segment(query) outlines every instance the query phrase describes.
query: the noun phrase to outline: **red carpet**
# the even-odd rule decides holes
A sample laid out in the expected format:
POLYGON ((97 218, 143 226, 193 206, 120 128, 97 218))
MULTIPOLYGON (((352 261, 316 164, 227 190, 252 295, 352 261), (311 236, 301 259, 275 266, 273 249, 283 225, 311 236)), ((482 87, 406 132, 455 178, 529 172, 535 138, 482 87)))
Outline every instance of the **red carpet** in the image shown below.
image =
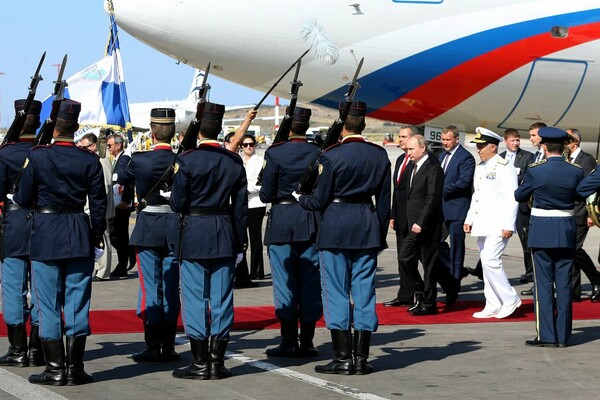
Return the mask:
MULTIPOLYGON (((439 314, 430 316, 414 317, 409 315, 404 307, 390 308, 378 304, 377 309, 380 325, 411 325, 434 324, 478 323, 493 322, 532 322, 534 316, 532 300, 524 300, 523 305, 511 316, 503 320, 491 319, 475 319, 471 317, 473 313, 482 309, 484 305, 484 301, 458 301, 453 306, 446 310, 443 304, 439 304, 439 314)), ((142 333, 142 325, 134 310, 99 310, 90 312, 90 323, 94 334, 142 333)), ((279 329, 279 324, 274 315, 273 306, 259 306, 255 307, 235 307, 234 330, 242 330, 279 329)), ((573 320, 600 319, 600 303, 592 303, 588 301, 573 304, 573 320)), ((6 336, 6 327, 3 322, 0 326, 0 336, 6 336)), ((325 326, 323 318, 317 326, 325 326)))

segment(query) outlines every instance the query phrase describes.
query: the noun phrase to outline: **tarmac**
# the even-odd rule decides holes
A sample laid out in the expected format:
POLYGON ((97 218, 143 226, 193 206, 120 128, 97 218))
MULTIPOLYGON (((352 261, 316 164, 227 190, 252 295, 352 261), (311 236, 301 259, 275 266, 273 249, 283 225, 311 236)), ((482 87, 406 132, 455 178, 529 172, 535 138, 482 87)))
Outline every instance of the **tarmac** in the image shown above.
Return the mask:
MULTIPOLYGON (((42 372, 43 367, 16 368, 0 367, 0 399, 111 399, 278 399, 425 399, 596 399, 600 390, 598 375, 600 334, 600 314, 597 319, 574 321, 572 337, 567 348, 531 348, 524 345, 525 340, 535 337, 534 322, 505 322, 382 326, 373 334, 370 360, 375 372, 364 376, 321 375, 314 372, 315 365, 328 362, 331 357, 330 335, 324 327, 316 330, 315 344, 322 354, 316 359, 288 359, 266 358, 265 348, 278 344, 279 330, 232 331, 226 365, 234 373, 232 378, 216 381, 198 381, 174 379, 171 374, 174 369, 187 365, 191 358, 187 339, 180 332, 176 349, 182 356, 181 361, 169 363, 136 363, 128 356, 143 348, 143 334, 93 334, 88 338, 85 359, 85 370, 94 376, 94 383, 75 387, 44 387, 29 384, 26 380, 30 374, 42 372)), ((93 282, 92 309, 133 309, 137 306, 138 275, 134 269, 127 280, 93 282)), ((377 302, 382 303, 395 297, 398 281, 395 239, 391 230, 388 234, 389 248, 380 254, 377 275, 377 302)), ((235 306, 272 305, 272 288, 265 249, 267 279, 259 281, 258 288, 236 290, 234 296, 235 306)), ((529 288, 530 284, 519 284, 519 276, 524 272, 522 252, 518 239, 514 236, 509 242, 503 260, 507 274, 517 291, 529 288)), ((473 276, 464 278, 460 300, 483 300, 483 283, 473 276)), ((597 260, 600 231, 592 227, 585 247, 593 260, 597 260)), ((478 258, 475 241, 468 236, 465 265, 474 267, 478 258)), ((583 277, 583 291, 589 293, 591 289, 588 280, 583 277)), ((0 341, 0 349, 3 353, 8 345, 5 336, 0 341)), ((400 150, 389 149, 390 159, 395 160, 400 150)), ((397 313, 405 313, 405 308, 398 308, 397 313)))

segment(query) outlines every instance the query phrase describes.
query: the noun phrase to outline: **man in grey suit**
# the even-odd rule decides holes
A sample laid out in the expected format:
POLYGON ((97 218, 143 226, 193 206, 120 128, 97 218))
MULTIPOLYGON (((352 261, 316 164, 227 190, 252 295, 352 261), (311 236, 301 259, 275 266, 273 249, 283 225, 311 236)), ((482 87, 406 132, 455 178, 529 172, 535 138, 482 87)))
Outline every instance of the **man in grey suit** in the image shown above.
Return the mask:
MULTIPOLYGON (((600 302, 600 273, 587 253, 583 248, 583 245, 589 229, 594 224, 588 216, 585 204, 585 200, 575 202, 575 217, 577 229, 576 238, 576 249, 573 268, 572 283, 572 300, 577 302, 581 300, 581 271, 583 271, 592 285, 591 302, 600 302)), ((585 176, 589 175, 592 170, 596 167, 596 161, 593 156, 585 152, 580 148, 581 136, 580 132, 576 129, 566 129, 569 135, 571 140, 568 145, 570 152, 570 162, 579 165, 584 171, 585 176)))
MULTIPOLYGON (((533 162, 533 153, 524 150, 520 148, 520 135, 517 129, 508 128, 504 133, 504 140, 507 150, 499 155, 513 165, 517 172, 518 178, 518 184, 521 184, 525 173, 529 164, 533 162)), ((533 282, 533 266, 531 252, 527 244, 528 230, 530 214, 530 209, 526 201, 519 204, 516 222, 516 227, 523 251, 524 259, 525 272, 520 279, 521 283, 533 282)))

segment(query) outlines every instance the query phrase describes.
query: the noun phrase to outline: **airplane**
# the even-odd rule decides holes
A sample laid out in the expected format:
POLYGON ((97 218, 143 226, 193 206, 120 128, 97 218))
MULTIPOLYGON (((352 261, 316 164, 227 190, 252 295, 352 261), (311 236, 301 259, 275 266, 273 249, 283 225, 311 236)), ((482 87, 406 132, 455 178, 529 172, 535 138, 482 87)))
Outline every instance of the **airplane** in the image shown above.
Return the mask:
MULTIPOLYGON (((299 100, 335 108, 342 99, 360 58, 366 58, 359 77, 360 86, 356 98, 368 104, 368 116, 385 120, 438 128, 450 124, 471 133, 478 125, 499 131, 511 127, 527 132, 529 125, 538 121, 565 128, 575 127, 584 133, 584 140, 596 141, 599 136, 600 82, 600 3, 596 0, 390 0, 356 3, 337 0, 267 0, 250 2, 235 0, 219 2, 162 0, 112 0, 116 20, 120 28, 161 52, 189 65, 201 66, 211 61, 214 75, 259 90, 267 90, 290 64, 309 48, 313 49, 303 58, 300 78, 304 84, 299 93, 299 100)), ((282 84, 273 93, 285 98, 289 88, 282 84)), ((438 141, 439 129, 431 129, 429 140, 438 141)))
MULTIPOLYGON (((160 107, 167 108, 174 108, 176 115, 175 126, 176 132, 185 131, 195 116, 196 112, 196 106, 199 99, 199 89, 204 76, 204 71, 200 69, 195 69, 190 90, 188 96, 184 99, 176 101, 168 101, 170 100, 138 103, 129 103, 129 109, 131 122, 134 131, 141 131, 145 132, 150 130, 150 113, 151 109, 160 107)), ((227 106, 226 111, 236 110, 255 107, 253 105, 240 105, 236 106, 227 106)))

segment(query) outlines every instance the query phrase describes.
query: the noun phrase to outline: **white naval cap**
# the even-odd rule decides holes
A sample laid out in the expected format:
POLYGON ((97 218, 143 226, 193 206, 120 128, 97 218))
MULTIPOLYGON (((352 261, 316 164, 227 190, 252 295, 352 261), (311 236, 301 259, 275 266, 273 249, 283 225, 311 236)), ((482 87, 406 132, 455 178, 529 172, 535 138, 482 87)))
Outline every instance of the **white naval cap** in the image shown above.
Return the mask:
POLYGON ((497 145, 503 140, 501 136, 490 130, 482 127, 477 127, 475 130, 476 134, 475 138, 470 142, 478 144, 482 143, 491 143, 497 145))

